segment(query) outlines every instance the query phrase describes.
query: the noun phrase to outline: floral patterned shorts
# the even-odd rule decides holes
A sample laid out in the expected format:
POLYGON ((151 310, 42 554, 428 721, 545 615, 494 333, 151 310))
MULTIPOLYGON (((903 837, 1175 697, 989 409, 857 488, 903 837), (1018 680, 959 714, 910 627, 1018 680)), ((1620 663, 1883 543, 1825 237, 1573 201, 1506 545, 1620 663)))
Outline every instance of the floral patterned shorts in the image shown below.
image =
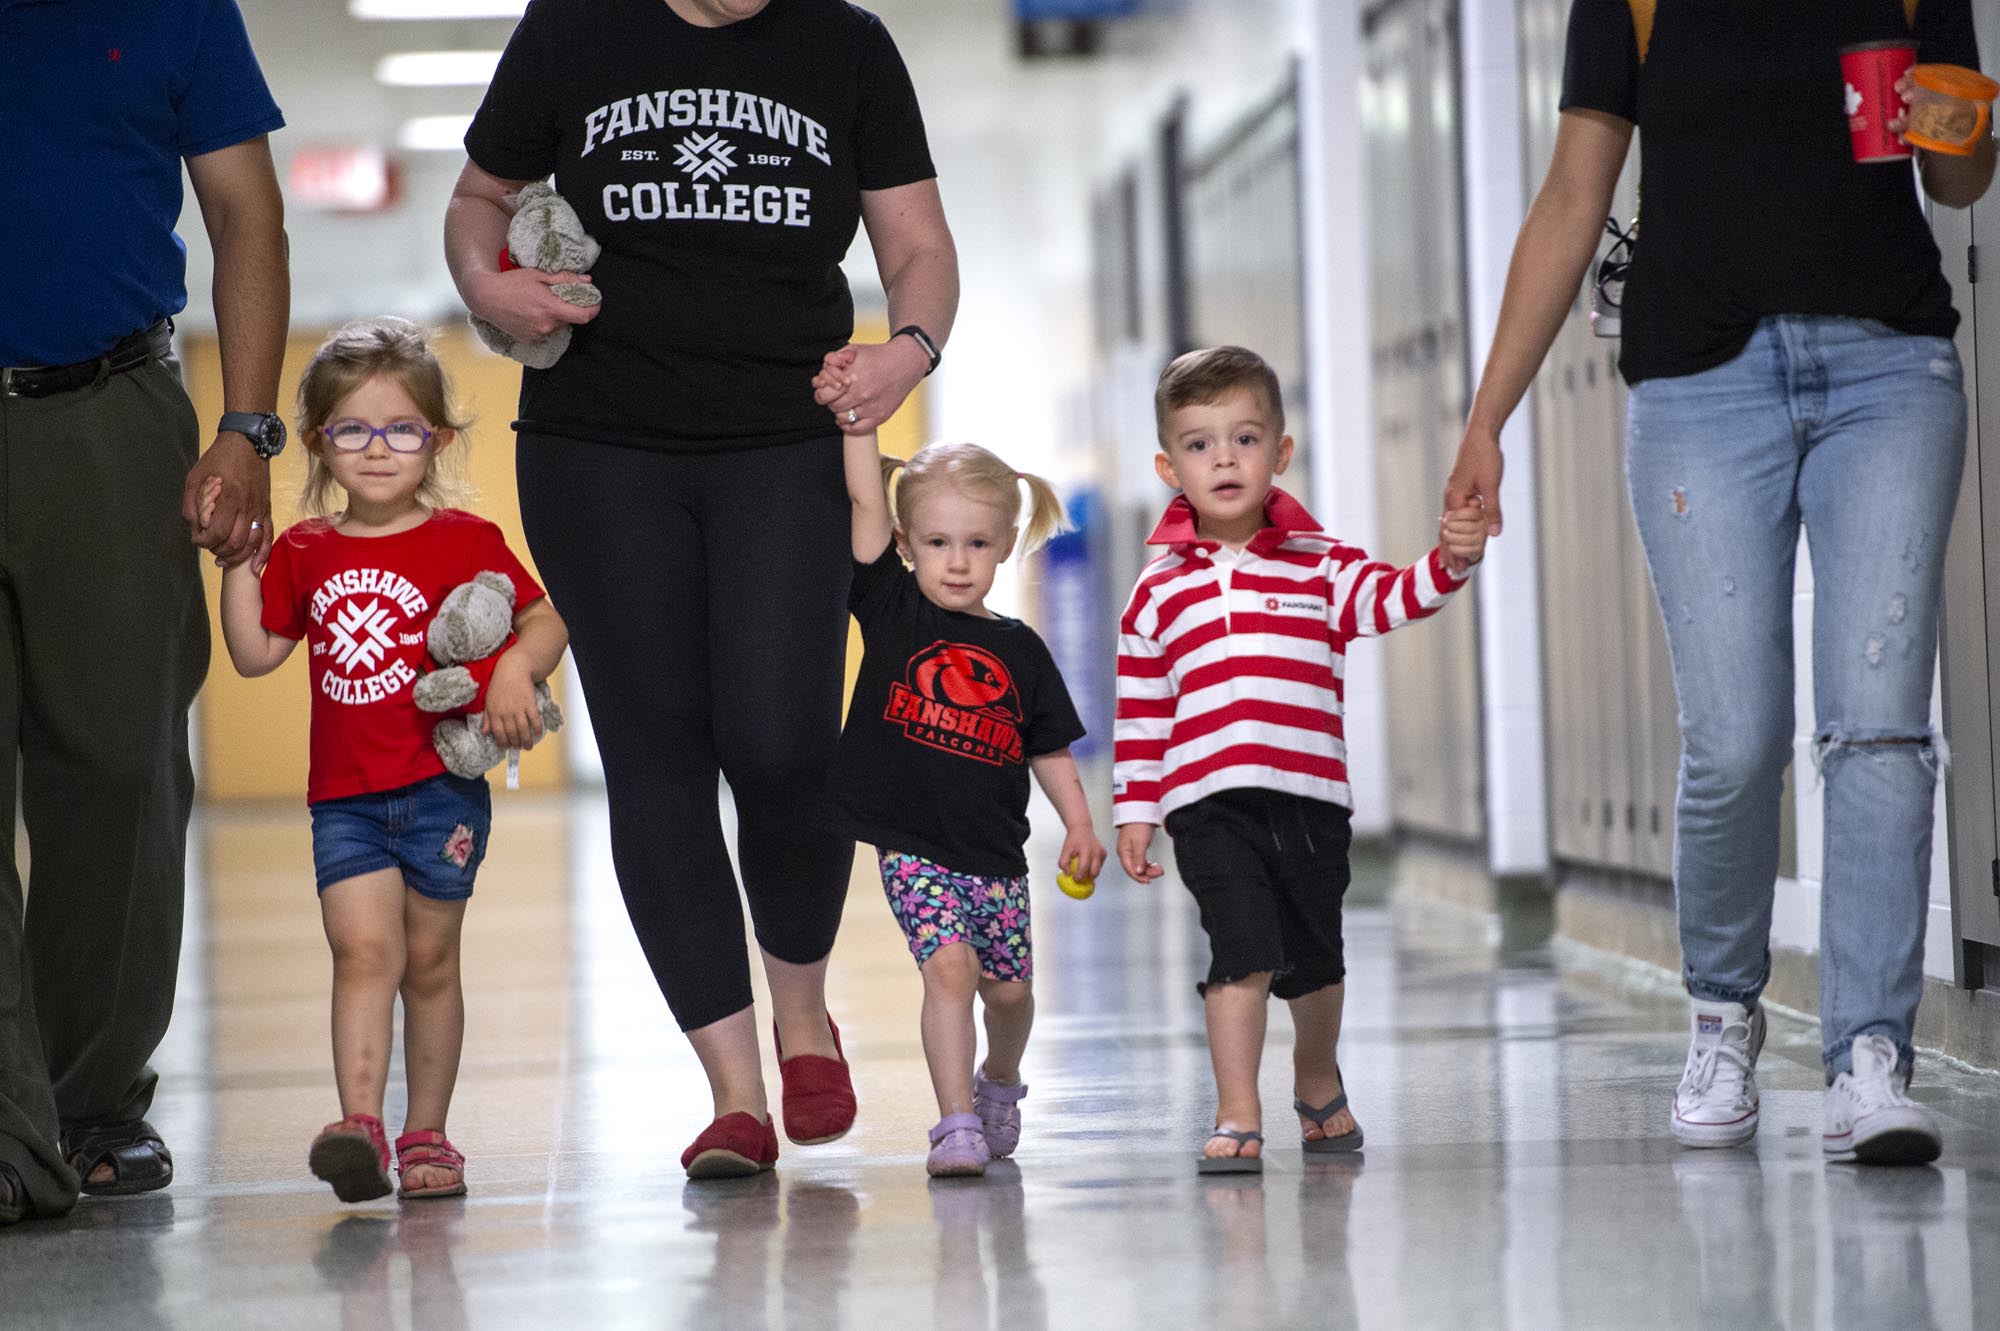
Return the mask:
POLYGON ((957 942, 971 945, 979 957, 982 975, 993 980, 1026 981, 1032 977, 1029 889, 1029 877, 992 877, 958 873, 919 856, 885 850, 879 855, 880 871, 891 908, 908 941, 913 956, 920 968, 939 948, 957 942))

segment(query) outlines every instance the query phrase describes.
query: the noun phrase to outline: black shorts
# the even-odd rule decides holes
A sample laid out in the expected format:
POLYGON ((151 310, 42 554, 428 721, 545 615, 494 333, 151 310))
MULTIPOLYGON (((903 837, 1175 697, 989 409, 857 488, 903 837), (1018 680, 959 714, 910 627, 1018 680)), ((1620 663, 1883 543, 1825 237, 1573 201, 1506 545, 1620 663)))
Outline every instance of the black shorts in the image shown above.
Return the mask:
POLYGON ((1341 902, 1350 880, 1349 852, 1352 836, 1349 810, 1328 802, 1262 789, 1225 790, 1170 813, 1165 821, 1182 879, 1199 906, 1201 923, 1211 942, 1211 966, 1203 985, 1232 982, 1260 972, 1272 972, 1272 995, 1291 1000, 1343 981, 1345 973, 1341 926, 1341 902))

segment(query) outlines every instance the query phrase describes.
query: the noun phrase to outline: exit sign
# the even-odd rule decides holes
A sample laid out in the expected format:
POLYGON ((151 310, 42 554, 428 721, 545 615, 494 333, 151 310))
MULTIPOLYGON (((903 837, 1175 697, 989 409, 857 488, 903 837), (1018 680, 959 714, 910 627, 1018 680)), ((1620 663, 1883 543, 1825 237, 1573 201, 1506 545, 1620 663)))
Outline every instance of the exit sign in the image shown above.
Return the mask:
POLYGON ((309 209, 330 212, 360 213, 381 212, 393 205, 398 193, 397 165, 378 145, 307 146, 295 150, 286 173, 288 201, 309 209))

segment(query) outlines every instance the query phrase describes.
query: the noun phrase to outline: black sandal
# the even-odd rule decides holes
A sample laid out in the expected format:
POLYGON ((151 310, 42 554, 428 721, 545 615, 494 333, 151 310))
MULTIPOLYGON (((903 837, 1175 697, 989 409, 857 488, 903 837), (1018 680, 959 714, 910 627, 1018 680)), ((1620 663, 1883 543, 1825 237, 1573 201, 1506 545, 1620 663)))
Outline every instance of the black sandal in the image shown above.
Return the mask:
POLYGON ((0 1161, 0 1225, 10 1225, 27 1217, 28 1209, 25 1187, 18 1173, 12 1165, 0 1161))
POLYGON ((65 1160, 78 1173, 83 1193, 96 1196, 132 1195, 167 1187, 173 1180, 173 1158, 159 1133, 144 1119, 67 1126, 61 1133, 60 1150, 65 1160), (102 1165, 109 1165, 113 1171, 112 1181, 92 1184, 89 1176, 102 1165))

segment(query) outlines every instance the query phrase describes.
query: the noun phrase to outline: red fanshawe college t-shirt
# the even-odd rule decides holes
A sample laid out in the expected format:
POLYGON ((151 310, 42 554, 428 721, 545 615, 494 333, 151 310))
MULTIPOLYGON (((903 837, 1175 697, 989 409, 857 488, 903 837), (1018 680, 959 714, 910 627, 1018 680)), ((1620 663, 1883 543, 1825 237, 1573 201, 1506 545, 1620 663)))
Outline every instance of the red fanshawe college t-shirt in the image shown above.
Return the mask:
POLYGON ((263 626, 272 633, 307 642, 312 692, 308 801, 312 803, 407 786, 446 771, 430 740, 437 717, 416 708, 411 687, 430 665, 425 635, 438 605, 450 590, 483 570, 504 573, 515 585, 516 611, 545 595, 492 522, 461 510, 439 509, 420 526, 390 536, 345 536, 324 518, 297 523, 276 539, 263 578, 263 626))

